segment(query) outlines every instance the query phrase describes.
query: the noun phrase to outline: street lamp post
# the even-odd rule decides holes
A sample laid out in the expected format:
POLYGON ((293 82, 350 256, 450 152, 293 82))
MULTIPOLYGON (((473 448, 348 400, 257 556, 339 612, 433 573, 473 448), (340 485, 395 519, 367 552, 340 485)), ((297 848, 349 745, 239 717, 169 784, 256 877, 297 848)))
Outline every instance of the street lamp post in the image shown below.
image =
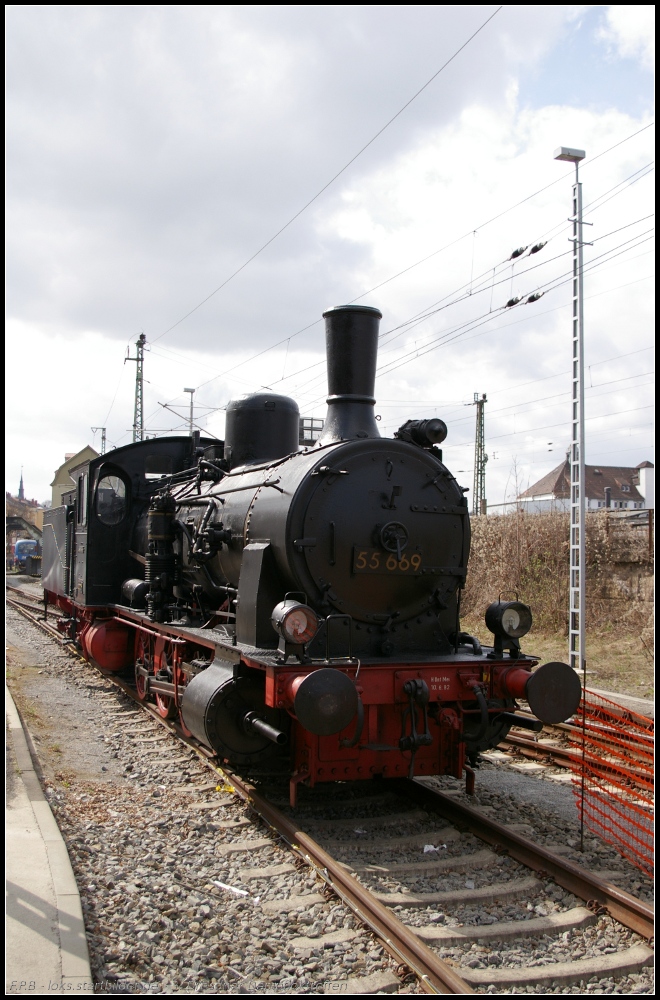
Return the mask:
POLYGON ((585 445, 584 422, 584 354, 582 188, 578 175, 578 164, 585 156, 585 151, 561 146, 553 155, 556 160, 573 162, 575 166, 575 181, 572 191, 572 212, 573 234, 570 238, 573 244, 572 313, 572 397, 570 467, 570 588, 569 611, 569 662, 572 667, 583 672, 583 684, 586 684, 585 632, 586 584, 585 545, 585 445))
MULTIPOLYGON (((570 464, 570 563, 569 616, 569 662, 571 667, 582 672, 582 687, 586 689, 585 624, 586 606, 585 442, 584 421, 584 335, 583 294, 583 248, 582 189, 578 173, 578 163, 585 158, 585 151, 561 146, 553 155, 556 160, 573 162, 575 166, 575 181, 572 191, 572 216, 573 232, 570 238, 573 244, 572 304, 572 398, 570 464)), ((580 829, 580 846, 584 849, 586 757, 586 704, 582 716, 582 763, 580 829)))

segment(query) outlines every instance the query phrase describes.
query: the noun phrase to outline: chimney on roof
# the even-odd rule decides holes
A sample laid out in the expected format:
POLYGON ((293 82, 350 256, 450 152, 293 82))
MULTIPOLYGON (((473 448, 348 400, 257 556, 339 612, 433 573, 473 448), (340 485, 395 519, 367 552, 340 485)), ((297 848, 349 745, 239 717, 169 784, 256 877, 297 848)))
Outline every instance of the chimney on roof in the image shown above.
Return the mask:
POLYGON ((638 480, 636 484, 638 491, 644 499, 644 507, 650 509, 654 509, 654 467, 652 463, 645 461, 637 466, 637 472, 638 480))

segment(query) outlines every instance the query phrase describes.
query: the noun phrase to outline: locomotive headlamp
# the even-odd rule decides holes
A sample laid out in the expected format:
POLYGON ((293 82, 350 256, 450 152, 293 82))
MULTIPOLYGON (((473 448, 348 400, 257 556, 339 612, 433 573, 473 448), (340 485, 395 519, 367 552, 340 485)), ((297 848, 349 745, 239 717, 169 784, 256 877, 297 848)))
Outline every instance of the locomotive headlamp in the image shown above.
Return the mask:
POLYGON ((275 607, 271 616, 271 622, 276 632, 288 643, 303 645, 311 641, 318 630, 320 622, 318 617, 312 609, 305 605, 293 600, 285 600, 275 607))
POLYGON ((516 640, 527 634, 532 626, 532 615, 529 607, 518 601, 506 602, 498 601, 491 604, 485 613, 485 622, 490 631, 497 637, 516 640))

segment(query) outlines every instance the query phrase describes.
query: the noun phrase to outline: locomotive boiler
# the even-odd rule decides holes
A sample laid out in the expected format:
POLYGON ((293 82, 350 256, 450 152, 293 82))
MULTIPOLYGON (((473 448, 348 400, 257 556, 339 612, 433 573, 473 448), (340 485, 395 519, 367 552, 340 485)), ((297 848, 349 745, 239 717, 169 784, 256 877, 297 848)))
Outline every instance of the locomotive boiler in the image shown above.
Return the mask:
POLYGON ((563 721, 576 710, 581 692, 578 677, 565 663, 539 664, 521 651, 521 640, 531 629, 531 610, 521 602, 494 600, 486 613, 492 648, 460 630, 460 597, 468 569, 470 526, 466 494, 444 463, 440 446, 448 433, 442 419, 409 420, 390 438, 381 437, 374 414, 379 311, 365 306, 343 306, 325 311, 329 406, 321 439, 310 449, 299 450, 299 410, 293 399, 266 391, 233 402, 227 407, 225 441, 176 437, 136 443, 96 458, 83 469, 67 504, 45 515, 43 585, 47 599, 67 612, 62 628, 101 669, 132 673, 137 692, 229 763, 246 768, 283 769, 290 773, 292 803, 299 783, 440 774, 461 775, 468 762, 506 737, 519 699, 526 699, 536 717, 526 724, 563 721))

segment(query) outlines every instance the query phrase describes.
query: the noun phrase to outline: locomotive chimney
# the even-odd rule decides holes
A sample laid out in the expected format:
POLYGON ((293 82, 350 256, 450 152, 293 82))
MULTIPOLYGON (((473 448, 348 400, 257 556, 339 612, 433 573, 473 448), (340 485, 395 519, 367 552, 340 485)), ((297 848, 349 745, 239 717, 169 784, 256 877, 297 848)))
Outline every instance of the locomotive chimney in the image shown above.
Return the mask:
POLYGON ((382 317, 380 310, 371 307, 355 305, 333 307, 322 314, 326 324, 326 344, 328 383, 328 411, 319 445, 350 439, 380 437, 373 410, 375 403, 374 392, 379 322, 382 317))

